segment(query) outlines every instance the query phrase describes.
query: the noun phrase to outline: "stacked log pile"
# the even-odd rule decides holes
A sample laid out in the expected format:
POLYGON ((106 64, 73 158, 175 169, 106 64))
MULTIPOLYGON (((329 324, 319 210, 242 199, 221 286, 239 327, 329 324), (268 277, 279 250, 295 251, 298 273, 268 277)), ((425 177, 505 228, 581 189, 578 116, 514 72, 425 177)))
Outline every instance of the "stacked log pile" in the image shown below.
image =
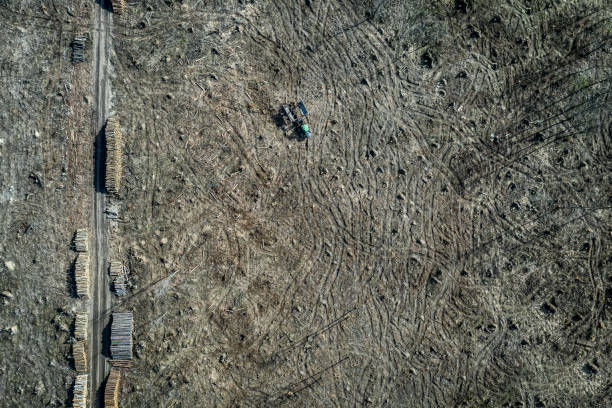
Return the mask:
POLYGON ((76 259, 74 269, 76 286, 76 290, 77 296, 82 297, 89 297, 89 255, 86 253, 79 253, 76 259))
POLYGON ((106 151, 106 175, 105 186, 108 193, 115 195, 119 194, 120 183, 122 170, 122 136, 118 120, 111 116, 107 121, 105 129, 106 151))
POLYGON ((73 397, 73 408, 86 408, 87 386, 88 374, 82 374, 77 376, 74 384, 73 397))
POLYGON ((78 313, 75 318, 75 322, 74 333, 75 339, 84 341, 87 339, 88 317, 87 313, 78 313))
POLYGON ((84 252, 88 252, 88 233, 87 229, 77 229, 75 234, 74 241, 74 247, 76 251, 81 253, 84 252))
POLYGON ((128 369, 132 367, 132 361, 130 360, 118 360, 112 359, 109 361, 112 367, 123 368, 124 368, 128 369))
MULTIPOLYGON (((77 257, 74 264, 74 274, 76 285, 76 292, 79 297, 89 297, 89 274, 88 233, 87 229, 77 229, 74 236, 73 245, 74 249, 77 253, 77 257)), ((88 313, 77 313, 75 317, 74 328, 74 336, 76 340, 72 345, 72 354, 75 370, 79 373, 87 373, 87 363, 86 346, 88 327, 88 313)), ((84 408, 87 406, 87 384, 88 378, 87 374, 78 374, 74 383, 73 402, 73 407, 84 408)))
POLYGON ((85 45, 87 38, 85 34, 80 34, 75 37, 71 44, 72 52, 72 62, 75 63, 84 62, 84 51, 85 45))
POLYGON ((111 365, 116 366, 129 366, 132 359, 132 345, 133 317, 131 312, 118 312, 112 314, 111 339, 111 365))
POLYGON ((115 14, 123 14, 123 11, 124 13, 126 7, 125 0, 111 0, 112 5, 112 9, 115 14))
POLYGON ((120 368, 112 367, 108 376, 105 390, 104 395, 104 408, 118 408, 118 394, 120 382, 121 373, 120 368))
POLYGON ((122 263, 117 261, 113 261, 110 265, 110 269, 109 271, 114 290, 116 295, 121 296, 125 294, 126 284, 125 269, 122 263))
POLYGON ((85 348, 85 341, 78 341, 72 344, 72 350, 75 370, 78 372, 85 373, 87 372, 87 358, 85 348))

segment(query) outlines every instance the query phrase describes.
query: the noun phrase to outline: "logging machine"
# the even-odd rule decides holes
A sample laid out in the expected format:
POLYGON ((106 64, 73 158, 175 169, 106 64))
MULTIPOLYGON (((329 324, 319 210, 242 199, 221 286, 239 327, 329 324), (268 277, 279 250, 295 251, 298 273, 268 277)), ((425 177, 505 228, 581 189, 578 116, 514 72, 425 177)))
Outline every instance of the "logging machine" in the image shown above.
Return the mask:
POLYGON ((298 102, 297 106, 300 112, 300 117, 296 117, 293 112, 292 107, 288 105, 281 105, 287 117, 291 123, 295 125, 301 135, 305 138, 310 138, 311 134, 308 124, 306 122, 306 117, 308 116, 308 112, 301 98, 298 102))

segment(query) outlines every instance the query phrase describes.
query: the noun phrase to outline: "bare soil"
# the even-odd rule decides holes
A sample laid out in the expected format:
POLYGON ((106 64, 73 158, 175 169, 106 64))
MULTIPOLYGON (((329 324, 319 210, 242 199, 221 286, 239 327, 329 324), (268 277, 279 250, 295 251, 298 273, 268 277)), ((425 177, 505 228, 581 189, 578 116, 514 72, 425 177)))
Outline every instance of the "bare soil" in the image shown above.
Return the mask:
MULTIPOLYGON (((132 3, 123 16, 113 16, 113 102, 125 138, 121 196, 109 202, 120 209, 107 238, 111 259, 122 259, 129 268, 129 295, 113 299, 113 309, 135 311, 135 366, 125 374, 120 397, 122 407, 222 406, 601 407, 610 405, 611 222, 610 121, 611 14, 603 1, 483 1, 359 0, 169 1, 132 3), (305 141, 279 116, 281 105, 302 98, 307 106, 312 137, 305 141)), ((1 327, 19 324, 18 334, 0 333, 0 389, 16 407, 69 398, 68 334, 55 329, 56 308, 69 303, 65 274, 72 256, 68 246, 73 224, 90 218, 91 196, 80 194, 93 181, 93 137, 86 132, 72 144, 61 131, 64 122, 90 130, 92 117, 81 95, 91 95, 88 65, 76 66, 71 81, 83 80, 83 90, 73 85, 70 99, 44 96, 59 93, 72 66, 63 54, 72 35, 51 23, 31 23, 46 11, 34 8, 25 16, 14 7, 2 6, 0 15, 15 47, 2 51, 0 178, 0 261, 0 288, 16 295, 0 308, 1 327), (38 65, 20 59, 25 46, 35 51, 38 65), (57 191, 62 166, 67 166, 63 190, 57 191), (42 188, 27 175, 34 170, 44 182, 42 188), (46 388, 37 396, 34 387, 39 378, 46 388), (69 115, 70 100, 83 109, 69 115), (72 154, 86 162, 69 165, 72 154), (36 304, 36 292, 48 299, 36 304), (4 260, 17 264, 10 272, 4 260), (29 110, 38 122, 19 110, 29 110)))
POLYGON ((0 36, 2 43, 0 54, 0 292, 0 375, 0 407, 48 406, 57 407, 71 405, 71 390, 75 376, 71 358, 72 327, 75 313, 87 310, 86 302, 75 298, 74 278, 72 268, 76 253, 70 248, 75 229, 88 226, 91 206, 88 193, 93 183, 92 163, 93 141, 91 137, 91 75, 88 64, 72 65, 70 44, 76 34, 88 31, 91 5, 83 1, 65 2, 22 2, 0 2, 0 36))

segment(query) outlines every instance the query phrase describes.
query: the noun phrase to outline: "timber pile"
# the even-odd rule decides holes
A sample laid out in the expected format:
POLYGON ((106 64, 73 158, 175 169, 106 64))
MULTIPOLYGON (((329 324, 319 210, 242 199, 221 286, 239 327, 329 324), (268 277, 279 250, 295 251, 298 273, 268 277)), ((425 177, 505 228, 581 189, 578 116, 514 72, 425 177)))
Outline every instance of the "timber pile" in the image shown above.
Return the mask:
POLYGON ((115 14, 123 14, 123 11, 124 13, 126 7, 125 2, 125 0, 111 0, 112 5, 112 9, 115 14))
POLYGON ((120 382, 121 372, 120 368, 112 367, 111 368, 107 381, 104 394, 104 408, 118 408, 118 394, 120 382))
POLYGON ((85 350, 85 341, 78 341, 72 344, 72 348, 74 363, 75 370, 78 372, 87 372, 87 358, 85 350))
POLYGON ((125 278, 123 277, 117 277, 113 282, 113 288, 115 292, 116 295, 121 296, 125 294, 126 285, 125 278))
POLYGON ((110 265, 110 275, 114 290, 116 295, 121 296, 125 294, 126 284, 125 269, 122 263, 117 261, 113 261, 110 265))
POLYGON ((111 365, 114 359, 116 360, 117 366, 123 361, 132 361, 132 342, 133 320, 132 312, 118 312, 112 314, 111 339, 111 365))
POLYGON ((130 360, 120 360, 110 359, 109 362, 112 367, 123 368, 131 368, 132 364, 132 361, 130 360))
POLYGON ((73 396, 73 408, 86 408, 87 386, 88 374, 77 375, 74 385, 73 396))
POLYGON ((84 51, 85 45, 87 38, 85 34, 80 34, 75 37, 71 44, 72 52, 72 62, 75 63, 84 62, 84 51))
POLYGON ((77 296, 82 297, 89 297, 89 255, 86 253, 79 253, 76 259, 74 268, 75 276, 76 288, 77 296))
POLYGON ((123 276, 123 266, 121 262, 119 261, 112 261, 110 264, 109 272, 112 279, 122 276, 123 276))
POLYGON ((77 252, 88 252, 88 233, 87 229, 77 229, 75 234, 74 241, 74 247, 77 252))
POLYGON ((86 340, 87 336, 88 318, 87 313, 78 313, 75 318, 75 322, 74 335, 77 340, 86 340))
POLYGON ((117 119, 111 116, 107 121, 105 129, 106 151, 106 177, 105 186, 108 193, 116 195, 119 193, 120 182, 122 170, 122 135, 119 123, 117 119))

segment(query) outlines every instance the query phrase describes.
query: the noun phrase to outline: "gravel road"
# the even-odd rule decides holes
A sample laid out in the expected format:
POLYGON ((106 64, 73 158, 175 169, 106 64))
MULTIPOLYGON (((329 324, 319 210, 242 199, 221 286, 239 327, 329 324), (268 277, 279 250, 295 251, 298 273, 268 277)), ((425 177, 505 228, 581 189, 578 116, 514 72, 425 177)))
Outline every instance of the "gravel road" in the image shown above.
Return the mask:
POLYGON ((95 20, 94 43, 94 92, 95 104, 94 111, 96 116, 95 125, 96 142, 95 153, 93 201, 93 232, 94 242, 92 254, 93 272, 93 293, 90 314, 92 323, 90 353, 90 382, 91 386, 90 399, 92 407, 103 406, 103 382, 108 370, 104 349, 103 332, 109 320, 111 303, 109 293, 108 279, 104 269, 108 255, 108 247, 106 239, 106 223, 104 215, 105 202, 104 177, 103 127, 109 115, 111 95, 109 76, 111 33, 112 18, 111 13, 103 1, 97 4, 94 15, 95 20))

